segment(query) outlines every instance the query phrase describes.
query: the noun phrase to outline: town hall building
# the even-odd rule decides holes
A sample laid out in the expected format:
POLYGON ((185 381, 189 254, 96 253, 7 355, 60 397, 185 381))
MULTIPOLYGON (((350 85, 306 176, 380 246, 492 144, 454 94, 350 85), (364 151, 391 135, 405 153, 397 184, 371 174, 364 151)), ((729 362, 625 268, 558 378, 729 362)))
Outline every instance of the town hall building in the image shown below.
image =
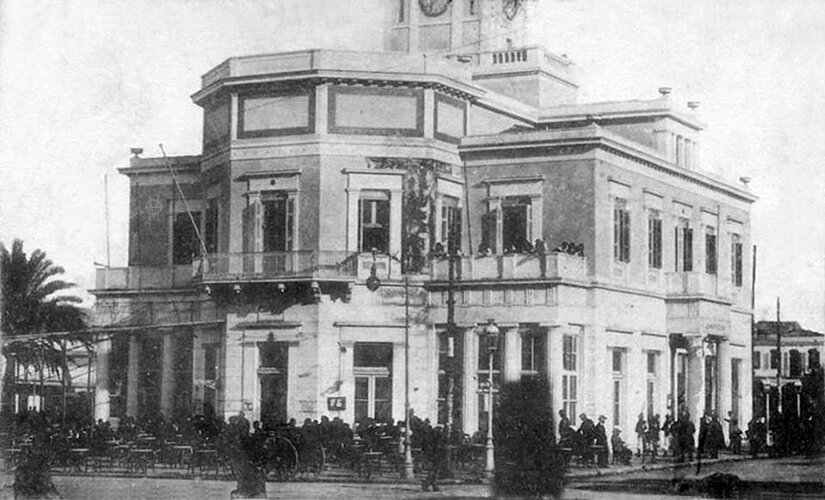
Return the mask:
POLYGON ((440 2, 386 1, 385 52, 306 50, 229 58, 206 73, 191 99, 203 109, 203 148, 197 156, 143 157, 140 149, 120 172, 130 179, 129 266, 99 269, 95 291, 97 327, 105 328, 96 353, 96 418, 161 414, 170 419, 203 412, 227 417, 240 411, 267 424, 337 415, 347 422, 404 419, 406 397, 416 415, 472 433, 486 427, 486 385, 539 376, 549 382, 553 407, 575 414, 606 415, 610 424, 632 429, 638 415, 690 412, 694 420, 707 409, 748 421, 751 416, 751 207, 756 199, 746 185, 729 183, 706 171, 699 154, 701 123, 695 106, 675 103, 666 87, 646 100, 578 104, 573 62, 533 44, 518 26, 530 22, 524 8, 540 9, 539 3, 457 0, 440 2), (490 364, 488 320, 500 331, 490 364))

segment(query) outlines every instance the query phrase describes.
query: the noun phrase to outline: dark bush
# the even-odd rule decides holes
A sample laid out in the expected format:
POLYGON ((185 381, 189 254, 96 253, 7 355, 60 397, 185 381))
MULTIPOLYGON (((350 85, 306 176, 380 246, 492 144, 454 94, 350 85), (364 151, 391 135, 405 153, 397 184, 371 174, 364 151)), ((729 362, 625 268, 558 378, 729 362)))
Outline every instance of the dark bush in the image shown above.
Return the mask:
POLYGON ((497 494, 509 494, 539 497, 550 495, 558 496, 563 489, 564 461, 560 451, 556 445, 549 387, 545 381, 531 378, 502 385, 494 421, 495 455, 496 465, 494 485, 497 494))

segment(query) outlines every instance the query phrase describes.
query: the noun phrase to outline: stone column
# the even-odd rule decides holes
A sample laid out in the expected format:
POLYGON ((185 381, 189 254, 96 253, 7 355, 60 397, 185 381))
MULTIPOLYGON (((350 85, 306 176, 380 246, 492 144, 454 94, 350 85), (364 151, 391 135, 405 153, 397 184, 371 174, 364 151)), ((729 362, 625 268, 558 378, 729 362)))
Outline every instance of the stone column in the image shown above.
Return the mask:
POLYGON ((466 432, 471 434, 478 429, 478 381, 477 377, 478 343, 478 336, 475 328, 466 326, 464 336, 464 352, 463 367, 464 371, 463 384, 463 428, 466 432))
MULTIPOLYGON (((717 345, 717 355, 716 359, 717 365, 717 378, 716 382, 718 407, 718 415, 721 423, 728 413, 732 408, 732 385, 731 374, 732 366, 730 345, 728 340, 724 339, 719 341, 717 345)), ((723 423, 723 427, 727 436, 728 426, 723 423)))
POLYGON ((174 404, 175 377, 174 370, 174 335, 170 334, 162 335, 161 372, 160 405, 161 414, 167 419, 171 418, 174 404))
POLYGON ((206 333, 199 329, 194 336, 192 347, 192 401, 191 406, 193 415, 203 415, 205 387, 205 359, 203 345, 203 338, 206 333))
POLYGON ((96 422, 99 419, 106 421, 110 418, 109 365, 109 359, 112 343, 110 338, 106 338, 97 344, 96 353, 95 375, 96 373, 94 408, 94 418, 96 422))
POLYGON ((390 220, 389 255, 400 255, 402 244, 402 236, 403 226, 402 222, 403 190, 392 190, 390 201, 390 220))
MULTIPOLYGON (((551 394, 551 404, 554 411, 553 414, 556 424, 558 424, 557 418, 558 412, 563 408, 562 393, 563 353, 563 332, 562 328, 556 325, 546 327, 547 335, 546 349, 547 369, 547 377, 549 382, 551 394)), ((575 418, 576 416, 572 416, 568 415, 568 418, 575 418)), ((558 431, 557 425, 555 430, 558 431)))
POLYGON ((126 405, 126 415, 132 417, 136 417, 138 413, 138 382, 140 355, 139 350, 140 345, 138 341, 137 336, 133 334, 129 336, 128 349, 128 361, 127 382, 126 405))
POLYGON ((447 247, 446 235, 442 234, 442 215, 443 199, 443 195, 438 195, 434 202, 434 212, 436 221, 435 228, 435 241, 431 242, 431 246, 434 246, 436 242, 442 242, 446 251, 447 247))
POLYGON ((503 364, 502 369, 503 383, 512 382, 520 379, 521 363, 521 338, 517 327, 503 328, 504 342, 502 356, 501 360, 503 364))
POLYGON ((704 410, 705 388, 705 358, 702 350, 701 339, 696 339, 692 342, 691 347, 688 351, 687 400, 687 409, 690 413, 692 421, 697 422, 702 415, 704 410))
POLYGON ((359 251, 359 233, 359 222, 358 218, 359 212, 359 208, 360 190, 347 188, 347 198, 347 252, 355 252, 359 251))

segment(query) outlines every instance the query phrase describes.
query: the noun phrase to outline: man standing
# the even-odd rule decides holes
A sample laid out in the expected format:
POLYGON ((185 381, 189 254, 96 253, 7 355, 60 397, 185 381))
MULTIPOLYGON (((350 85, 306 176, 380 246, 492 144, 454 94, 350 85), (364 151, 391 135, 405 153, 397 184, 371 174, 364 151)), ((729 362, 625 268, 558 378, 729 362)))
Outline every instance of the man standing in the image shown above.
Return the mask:
POLYGON ((593 459, 591 446, 592 446, 594 438, 594 423, 589 419, 585 413, 581 413, 579 416, 581 423, 577 432, 578 436, 578 454, 585 464, 592 463, 593 459))
POLYGON ((599 468, 608 468, 608 445, 606 431, 604 424, 607 418, 603 415, 598 416, 598 422, 595 426, 594 431, 595 444, 597 448, 597 464, 599 468))
POLYGON ((637 457, 640 457, 644 451, 645 435, 647 429, 647 425, 644 418, 644 414, 640 412, 637 422, 635 426, 635 432, 637 436, 637 446, 636 453, 637 457))
POLYGON ((428 491, 429 486, 434 491, 439 491, 437 484, 438 475, 444 470, 446 446, 446 438, 441 427, 439 426, 433 429, 429 429, 424 438, 424 447, 423 452, 429 466, 427 476, 422 485, 422 491, 428 491))

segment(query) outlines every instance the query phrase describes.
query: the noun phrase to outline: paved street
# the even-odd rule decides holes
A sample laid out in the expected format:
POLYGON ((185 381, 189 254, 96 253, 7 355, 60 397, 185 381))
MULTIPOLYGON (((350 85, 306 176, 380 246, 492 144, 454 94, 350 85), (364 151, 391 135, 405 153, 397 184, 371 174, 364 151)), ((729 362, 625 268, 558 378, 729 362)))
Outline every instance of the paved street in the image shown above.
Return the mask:
MULTIPOLYGON (((235 483, 224 481, 206 481, 175 479, 154 479, 59 477, 54 481, 64 499, 105 499, 128 500, 191 499, 228 499, 235 483)), ((446 485, 438 492, 422 492, 418 486, 410 484, 342 483, 267 483, 267 499, 393 499, 398 500, 410 498, 422 499, 433 498, 474 499, 491 497, 487 487, 482 485, 446 485)), ((569 489, 562 498, 569 500, 605 498, 604 492, 569 489)), ((657 494, 610 492, 609 498, 619 500, 662 498, 657 494)))
MULTIPOLYGON (((760 492, 760 498, 821 498, 825 456, 810 460, 799 458, 726 461, 703 465, 700 474, 696 474, 695 463, 691 467, 651 469, 638 466, 631 470, 611 470, 606 474, 571 477, 571 485, 562 497, 568 500, 606 498, 623 500, 660 498, 664 497, 699 498, 699 494, 691 488, 678 495, 673 495, 673 479, 682 480, 692 484, 717 472, 735 474, 760 492), (820 488, 814 492, 799 485, 820 488)), ((149 499, 228 499, 235 484, 231 481, 192 479, 74 476, 61 475, 54 478, 57 488, 64 499, 109 499, 126 500, 149 499)), ((307 482, 267 483, 267 497, 273 499, 343 499, 468 498, 490 498, 488 487, 478 484, 461 484, 443 485, 440 492, 422 492, 417 484, 398 484, 390 482, 324 482, 307 482)))

